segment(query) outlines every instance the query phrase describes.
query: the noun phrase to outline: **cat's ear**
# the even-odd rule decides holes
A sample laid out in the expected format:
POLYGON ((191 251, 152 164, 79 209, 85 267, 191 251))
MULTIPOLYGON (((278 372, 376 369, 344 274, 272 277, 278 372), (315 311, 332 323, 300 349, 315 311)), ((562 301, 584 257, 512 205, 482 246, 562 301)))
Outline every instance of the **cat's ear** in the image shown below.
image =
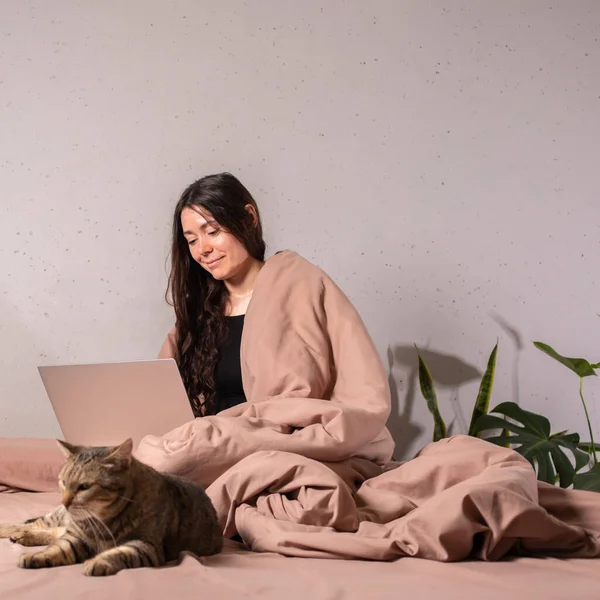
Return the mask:
POLYGON ((65 457, 68 459, 79 452, 81 449, 80 447, 68 443, 62 440, 56 439, 58 444, 65 457))
POLYGON ((120 445, 111 449, 108 455, 104 457, 103 462, 117 464, 120 466, 129 467, 131 461, 133 449, 133 442, 131 438, 129 438, 120 445))

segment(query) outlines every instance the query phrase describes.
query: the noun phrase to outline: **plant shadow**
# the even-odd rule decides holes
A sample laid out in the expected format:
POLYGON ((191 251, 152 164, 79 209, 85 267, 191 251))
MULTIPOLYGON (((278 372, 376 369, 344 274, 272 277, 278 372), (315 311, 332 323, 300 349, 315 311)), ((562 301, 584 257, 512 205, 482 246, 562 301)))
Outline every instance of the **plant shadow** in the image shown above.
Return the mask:
POLYGON ((520 355, 524 347, 523 338, 519 331, 514 326, 509 323, 499 314, 493 312, 489 315, 501 328, 504 331, 515 346, 515 351, 513 355, 512 374, 512 391, 513 401, 520 405, 519 373, 520 355))
MULTIPOLYGON (((387 353, 392 410, 387 424, 396 444, 394 459, 399 460, 404 457, 417 438, 425 431, 425 427, 413 420, 413 412, 419 384, 417 349, 413 346, 399 345, 392 348, 388 347, 387 353), (402 408, 400 408, 399 385, 403 380, 397 381, 394 371, 396 365, 408 370, 408 383, 402 408)), ((458 388, 465 383, 482 378, 482 373, 478 368, 457 357, 433 350, 419 348, 419 352, 430 370, 434 383, 438 386, 452 388, 451 403, 455 417, 448 426, 447 434, 451 436, 457 422, 462 430, 466 430, 467 423, 458 401, 458 388)))

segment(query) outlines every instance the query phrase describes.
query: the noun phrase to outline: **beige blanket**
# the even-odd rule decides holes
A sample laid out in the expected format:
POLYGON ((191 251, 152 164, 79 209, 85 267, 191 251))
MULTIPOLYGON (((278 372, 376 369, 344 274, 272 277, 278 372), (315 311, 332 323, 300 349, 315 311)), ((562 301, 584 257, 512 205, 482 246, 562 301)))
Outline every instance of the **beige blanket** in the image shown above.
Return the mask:
MULTIPOLYGON (((390 463, 394 444, 385 426, 390 410, 389 388, 383 365, 361 319, 349 301, 327 275, 289 250, 271 257, 260 272, 246 317, 242 341, 242 375, 248 403, 211 417, 199 418, 161 437, 145 437, 137 451, 137 457, 161 470, 185 475, 206 486, 218 512, 227 537, 238 533, 252 549, 298 556, 359 558, 383 560, 406 555, 450 562, 473 556, 494 561, 512 552, 560 556, 592 557, 600 554, 600 494, 566 491, 538 483, 531 467, 518 453, 461 435, 426 447, 417 458, 403 464, 390 463)), ((175 356, 174 331, 170 332, 159 355, 175 356)))

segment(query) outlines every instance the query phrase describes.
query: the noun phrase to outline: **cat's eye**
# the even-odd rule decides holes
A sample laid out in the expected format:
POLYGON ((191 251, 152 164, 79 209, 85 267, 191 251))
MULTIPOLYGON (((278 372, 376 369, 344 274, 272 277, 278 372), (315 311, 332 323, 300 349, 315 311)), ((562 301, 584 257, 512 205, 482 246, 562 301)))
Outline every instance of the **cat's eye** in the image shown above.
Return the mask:
POLYGON ((89 490, 92 486, 92 484, 88 483, 83 483, 78 486, 78 491, 84 491, 89 490))

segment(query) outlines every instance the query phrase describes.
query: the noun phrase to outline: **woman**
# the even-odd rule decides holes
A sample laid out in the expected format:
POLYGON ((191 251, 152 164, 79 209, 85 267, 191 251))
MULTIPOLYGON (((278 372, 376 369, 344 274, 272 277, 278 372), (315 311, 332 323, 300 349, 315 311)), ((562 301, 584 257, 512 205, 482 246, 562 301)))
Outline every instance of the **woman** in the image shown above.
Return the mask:
POLYGON ((322 270, 288 249, 266 258, 258 207, 249 192, 234 176, 224 173, 201 178, 184 191, 175 209, 173 225, 172 264, 168 288, 177 318, 161 349, 159 358, 175 358, 197 418, 162 436, 146 436, 137 448, 137 458, 163 471, 182 474, 206 486, 244 458, 261 450, 284 452, 322 461, 338 461, 359 456, 380 466, 391 459, 394 443, 385 425, 390 412, 390 392, 385 369, 366 327, 349 299, 322 270))
POLYGON ((204 177, 190 185, 183 193, 176 207, 173 221, 172 262, 169 286, 177 322, 177 342, 176 347, 180 371, 196 416, 212 415, 245 401, 240 364, 240 346, 245 314, 252 296, 254 283, 264 263, 265 247, 258 208, 250 193, 237 178, 227 172, 204 177))

